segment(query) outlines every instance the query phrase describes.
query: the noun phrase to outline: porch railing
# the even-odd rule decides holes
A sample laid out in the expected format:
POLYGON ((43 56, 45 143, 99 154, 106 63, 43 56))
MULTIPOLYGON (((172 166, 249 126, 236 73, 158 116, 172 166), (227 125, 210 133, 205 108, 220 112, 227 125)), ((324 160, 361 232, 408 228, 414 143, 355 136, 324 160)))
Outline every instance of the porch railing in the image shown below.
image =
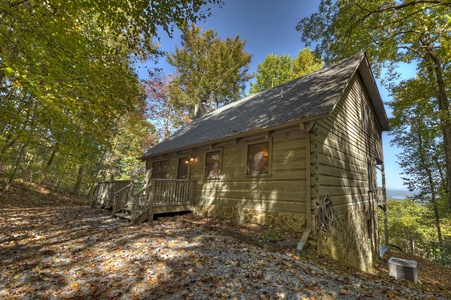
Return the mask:
POLYGON ((121 189, 129 185, 132 182, 129 180, 121 180, 119 181, 102 181, 97 184, 91 197, 91 206, 98 206, 102 207, 111 208, 113 205, 114 198, 114 194, 121 189))
POLYGON ((125 216, 134 223, 138 223, 147 220, 152 220, 155 213, 165 213, 189 210, 194 203, 196 182, 195 180, 176 179, 151 179, 148 185, 144 186, 144 184, 131 181, 126 182, 124 181, 117 182, 112 181, 107 183, 105 182, 99 183, 99 188, 96 189, 95 197, 100 197, 111 203, 112 211, 112 216, 125 216))
POLYGON ((153 200, 152 202, 154 206, 174 205, 185 204, 192 204, 194 200, 195 184, 195 180, 173 179, 152 179, 151 182, 151 195, 153 200))
POLYGON ((130 184, 120 189, 114 193, 113 200, 113 205, 112 214, 113 216, 119 211, 127 206, 132 201, 133 201, 131 197, 133 189, 133 183, 130 183, 130 184))
MULTIPOLYGON (((143 219, 142 213, 145 212, 148 220, 152 220, 155 208, 162 207, 174 207, 175 210, 179 206, 185 206, 194 204, 195 194, 195 180, 175 179, 151 179, 148 185, 133 194, 132 221, 134 223, 141 222, 137 219, 143 219)), ((167 212, 171 212, 174 210, 169 208, 164 211, 167 212)))

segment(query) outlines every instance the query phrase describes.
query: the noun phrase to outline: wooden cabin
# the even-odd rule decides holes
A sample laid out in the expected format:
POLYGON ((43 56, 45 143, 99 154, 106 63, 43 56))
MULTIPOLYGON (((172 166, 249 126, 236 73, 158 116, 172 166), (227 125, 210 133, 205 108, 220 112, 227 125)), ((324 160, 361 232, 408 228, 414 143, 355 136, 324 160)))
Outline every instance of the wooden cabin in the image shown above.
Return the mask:
POLYGON ((382 131, 389 130, 389 122, 366 55, 362 53, 302 77, 204 114, 144 154, 141 158, 145 162, 155 190, 165 182, 174 180, 174 190, 185 181, 194 182, 195 188, 192 209, 197 214, 230 219, 237 222, 252 223, 275 226, 298 233, 301 238, 300 247, 307 243, 314 245, 320 253, 325 253, 347 265, 366 271, 370 270, 379 252, 378 229, 378 201, 384 201, 378 189, 377 179, 383 176, 382 131))

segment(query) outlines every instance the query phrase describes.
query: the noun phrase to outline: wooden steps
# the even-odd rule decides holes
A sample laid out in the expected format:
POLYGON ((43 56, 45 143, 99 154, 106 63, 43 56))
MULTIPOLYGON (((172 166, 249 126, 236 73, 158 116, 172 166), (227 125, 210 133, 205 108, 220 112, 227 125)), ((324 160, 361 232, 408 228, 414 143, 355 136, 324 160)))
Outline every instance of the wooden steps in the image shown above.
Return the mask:
POLYGON ((139 212, 137 212, 135 218, 133 219, 132 207, 123 207, 125 208, 121 208, 119 212, 114 214, 114 216, 123 220, 125 220, 131 223, 138 224, 146 221, 148 217, 147 211, 139 212))
POLYGON ((118 218, 127 220, 131 222, 132 220, 132 215, 127 213, 117 213, 116 212, 115 217, 119 217, 118 218))

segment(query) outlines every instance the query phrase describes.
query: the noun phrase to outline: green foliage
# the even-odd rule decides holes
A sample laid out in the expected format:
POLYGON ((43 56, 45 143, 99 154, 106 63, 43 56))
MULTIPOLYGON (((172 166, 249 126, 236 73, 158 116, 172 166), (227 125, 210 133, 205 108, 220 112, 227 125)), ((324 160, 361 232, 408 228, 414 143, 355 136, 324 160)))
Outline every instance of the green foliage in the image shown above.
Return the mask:
POLYGON ((212 29, 205 31, 192 23, 191 27, 185 26, 183 30, 182 41, 182 48, 176 48, 174 53, 167 54, 167 61, 176 68, 176 73, 169 86, 171 99, 180 109, 188 111, 191 116, 194 110, 195 105, 203 103, 215 107, 224 105, 241 98, 244 92, 246 80, 249 80, 248 70, 251 59, 251 54, 244 52, 245 42, 241 41, 239 36, 232 38, 228 38, 224 41, 217 37, 217 33, 212 29))
MULTIPOLYGON (((388 220, 389 228, 388 228, 390 243, 400 247, 405 251, 413 251, 414 254, 437 261, 446 265, 451 265, 451 252, 449 251, 451 247, 451 220, 448 218, 442 218, 444 242, 440 245, 437 241, 437 233, 434 227, 434 215, 429 206, 416 203, 413 199, 407 199, 403 200, 387 200, 388 214, 388 220), (410 239, 413 243, 414 249, 411 249, 410 239)), ((382 214, 379 214, 379 224, 383 223, 382 214)), ((383 226, 380 226, 380 235, 383 236, 383 226)))
POLYGON ((403 149, 402 153, 398 155, 398 162, 407 176, 404 180, 410 190, 415 190, 420 199, 426 200, 433 193, 438 194, 444 191, 446 185, 444 176, 445 170, 445 156, 438 110, 437 103, 434 99, 434 93, 433 84, 429 78, 418 76, 415 78, 400 82, 397 86, 393 88, 393 100, 387 104, 393 109, 393 116, 390 120, 392 130, 389 134, 393 136, 392 144, 403 149))
POLYGON ((444 210, 439 208, 438 201, 446 197, 447 184, 445 162, 446 161, 439 115, 437 102, 434 98, 434 91, 429 74, 422 73, 415 78, 400 82, 393 90, 393 101, 388 104, 393 108, 392 129, 391 133, 394 137, 391 143, 404 150, 398 157, 398 162, 407 176, 403 178, 405 183, 411 191, 415 191, 415 199, 423 203, 429 203, 435 218, 435 227, 437 231, 438 244, 443 242, 440 218, 444 210))
POLYGON ((299 51, 298 55, 294 58, 293 63, 293 79, 307 75, 313 72, 322 68, 323 66, 322 59, 316 54, 306 47, 305 49, 299 51))
POLYGON ((258 64, 258 68, 256 74, 256 81, 251 84, 250 93, 254 94, 284 83, 296 78, 309 74, 323 67, 321 59, 314 54, 310 49, 307 48, 300 51, 294 59, 289 55, 282 55, 278 56, 274 54, 270 54, 266 56, 263 62, 258 64))
POLYGON ((424 249, 425 237, 432 237, 434 233, 428 225, 426 215, 427 217, 427 209, 423 206, 417 204, 412 199, 400 200, 402 201, 392 200, 387 201, 389 224, 389 235, 391 243, 399 246, 405 250, 409 250, 408 237, 410 235, 414 236, 416 241, 420 241, 424 249))
POLYGON ((265 57, 263 62, 258 64, 256 75, 256 82, 251 83, 250 93, 254 94, 268 89, 291 80, 294 76, 293 67, 293 60, 290 55, 282 55, 278 56, 274 54, 270 54, 265 57))
MULTIPOLYGON (((422 60, 427 51, 429 46, 433 46, 436 53, 443 59, 450 53, 451 41, 451 36, 445 33, 449 31, 449 17, 451 5, 448 1, 429 2, 425 1, 392 1, 378 0, 374 1, 358 0, 322 0, 317 12, 299 22, 296 29, 301 32, 301 40, 309 45, 317 42, 316 50, 323 55, 327 63, 356 54, 364 50, 372 60, 373 69, 378 72, 383 67, 393 70, 396 62, 410 62, 415 59, 422 60)), ((449 58, 443 61, 449 63, 449 58)))
POLYGON ((111 146, 110 150, 103 155, 103 160, 104 166, 102 170, 102 181, 113 177, 117 180, 129 179, 139 181, 145 177, 145 165, 138 159, 146 149, 148 149, 155 145, 155 128, 148 120, 145 112, 146 106, 143 105, 142 110, 138 111, 133 114, 128 115, 118 121, 118 129, 116 134, 110 142, 111 146))
MULTIPOLYGON (((25 176, 34 181, 52 182, 55 187, 72 184, 83 176, 92 181, 100 172, 108 152, 120 157, 119 170, 126 170, 131 161, 122 157, 136 156, 144 150, 142 141, 148 142, 152 128, 148 123, 144 114, 145 100, 142 86, 132 66, 132 62, 156 57, 159 53, 152 41, 160 25, 170 35, 173 27, 206 17, 209 13, 200 9, 207 3, 222 3, 216 0, 195 0, 188 4, 180 0, 173 0, 157 3, 150 1, 35 1, 14 1, 8 0, 0 2, 0 137, 0 169, 7 174, 10 182, 17 176, 25 176), (131 143, 129 151, 122 143, 131 143), (134 135, 132 141, 124 138, 134 135)), ((118 159, 109 159, 109 164, 118 159)))

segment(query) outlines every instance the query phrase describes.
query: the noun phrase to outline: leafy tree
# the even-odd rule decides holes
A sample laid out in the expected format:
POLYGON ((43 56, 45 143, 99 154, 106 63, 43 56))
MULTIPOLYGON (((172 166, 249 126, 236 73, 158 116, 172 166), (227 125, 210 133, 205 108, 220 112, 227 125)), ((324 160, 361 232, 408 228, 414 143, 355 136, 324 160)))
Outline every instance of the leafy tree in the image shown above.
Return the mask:
MULTIPOLYGON (((33 174, 42 173, 41 177, 31 176, 35 180, 46 180, 56 176, 58 182, 74 180, 75 184, 72 190, 78 194, 84 177, 94 175, 96 162, 106 153, 111 152, 118 134, 123 130, 124 122, 134 116, 144 122, 141 108, 144 102, 143 89, 132 66, 132 62, 149 59, 162 55, 151 42, 160 26, 171 36, 174 26, 205 18, 210 13, 201 9, 207 4, 221 4, 221 0, 195 0, 188 3, 182 0, 156 1, 63 1, 36 1, 32 0, 18 1, 7 0, 0 3, 0 112, 2 116, 0 120, 0 167, 9 173, 9 184, 18 175, 25 174, 25 167, 33 174)), ((138 128, 150 129, 143 122, 138 128)), ((139 134, 131 127, 126 127, 134 134, 139 134)))
POLYGON ((232 38, 228 38, 224 41, 217 37, 217 33, 212 29, 204 31, 199 27, 193 24, 183 28, 182 41, 182 48, 176 47, 175 52, 167 54, 167 60, 176 70, 176 74, 172 80, 170 86, 170 94, 173 101, 181 109, 185 109, 192 116, 195 105, 202 104, 206 104, 212 107, 216 107, 227 104, 238 99, 243 95, 246 81, 249 80, 248 70, 251 59, 251 54, 244 52, 245 42, 241 41, 239 36, 232 38))
POLYGON ((305 49, 299 51, 298 55, 294 58, 293 65, 293 78, 297 78, 311 73, 322 68, 323 66, 322 59, 309 49, 305 47, 305 49))
MULTIPOLYGON (((374 1, 358 0, 322 0, 317 12, 299 22, 297 28, 302 34, 301 40, 309 44, 317 42, 316 50, 324 56, 327 62, 334 61, 365 50, 373 62, 373 67, 378 75, 384 66, 392 76, 388 79, 395 79, 397 63, 417 63, 419 70, 431 70, 431 77, 440 114, 441 128, 445 147, 447 177, 451 179, 451 123, 448 92, 450 84, 447 72, 451 62, 451 37, 449 33, 450 27, 451 3, 447 1, 410 0, 396 1, 378 0, 374 1)), ((447 180, 448 201, 451 208, 451 180, 447 180)))
POLYGON ((282 55, 278 56, 274 54, 267 55, 262 63, 258 64, 255 83, 251 83, 250 93, 254 94, 268 89, 296 78, 306 75, 319 69, 322 67, 322 61, 309 49, 307 48, 300 51, 294 59, 289 55, 282 55))
POLYGON ((433 228, 433 217, 430 212, 425 206, 418 203, 413 200, 408 198, 403 200, 387 200, 389 225, 388 231, 391 238, 391 243, 422 257, 434 260, 445 265, 451 265, 451 223, 449 219, 442 219, 443 225, 443 230, 444 242, 441 244, 437 243, 435 230, 433 228))
POLYGON ((134 113, 130 114, 119 120, 118 129, 115 135, 110 142, 112 148, 103 154, 103 162, 107 161, 102 177, 103 180, 113 177, 120 180, 125 179, 131 179, 136 180, 143 179, 145 175, 145 168, 140 160, 136 159, 146 150, 154 146, 156 142, 155 137, 155 128, 148 119, 147 107, 144 104, 141 109, 134 113))
POLYGON ((293 78, 294 74, 293 67, 293 60, 290 55, 282 55, 268 54, 265 58, 263 62, 258 64, 258 67, 256 73, 256 81, 251 83, 250 92, 252 94, 260 92, 289 81, 293 78))
POLYGON ((425 207, 417 204, 411 199, 407 199, 403 200, 387 200, 389 224, 389 233, 392 243, 406 250, 410 247, 409 243, 411 238, 415 239, 417 248, 422 249, 426 249, 426 244, 430 235, 433 235, 430 229, 430 225, 427 221, 427 211, 425 207))
POLYGON ((411 191, 416 191, 415 199, 424 203, 430 204, 433 209, 438 240, 441 245, 443 241, 441 230, 438 202, 440 198, 445 198, 446 180, 443 175, 444 171, 445 159, 439 121, 437 115, 436 101, 432 100, 435 94, 427 77, 418 77, 401 82, 394 90, 394 100, 388 104, 393 108, 394 116, 390 121, 394 130, 390 133, 394 136, 392 143, 404 150, 398 157, 398 162, 408 177, 403 179, 411 191))
POLYGON ((170 76, 165 76, 161 74, 158 74, 144 81, 144 85, 148 103, 149 117, 156 129, 156 133, 160 141, 169 137, 172 132, 180 125, 189 122, 189 116, 176 106, 175 102, 171 96, 169 86, 173 78, 170 76))

